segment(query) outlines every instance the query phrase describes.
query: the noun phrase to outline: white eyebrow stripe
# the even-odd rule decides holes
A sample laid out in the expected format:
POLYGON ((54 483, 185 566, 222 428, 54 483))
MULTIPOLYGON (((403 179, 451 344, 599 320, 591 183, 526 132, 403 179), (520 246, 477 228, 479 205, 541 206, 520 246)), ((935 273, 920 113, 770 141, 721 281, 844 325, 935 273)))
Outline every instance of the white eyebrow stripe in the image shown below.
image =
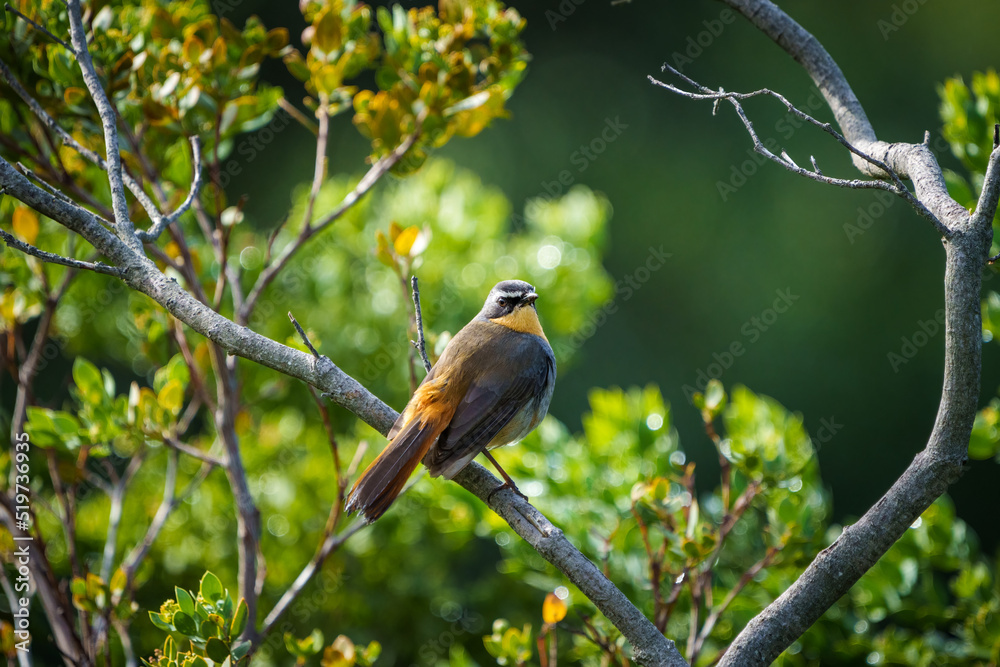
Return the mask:
POLYGON ((495 294, 499 297, 512 298, 518 298, 523 296, 524 292, 514 292, 502 291, 495 294))

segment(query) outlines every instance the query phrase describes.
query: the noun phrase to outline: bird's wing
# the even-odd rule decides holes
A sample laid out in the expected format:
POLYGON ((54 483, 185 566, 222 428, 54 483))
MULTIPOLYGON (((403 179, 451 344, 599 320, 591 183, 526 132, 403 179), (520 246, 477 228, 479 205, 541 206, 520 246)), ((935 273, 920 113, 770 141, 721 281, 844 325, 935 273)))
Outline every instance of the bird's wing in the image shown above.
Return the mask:
POLYGON ((551 353, 533 337, 525 337, 524 343, 506 355, 493 357, 497 360, 479 371, 457 407, 449 425, 429 452, 425 461, 432 475, 436 475, 456 461, 470 460, 480 453, 525 405, 542 394, 554 367, 551 353))

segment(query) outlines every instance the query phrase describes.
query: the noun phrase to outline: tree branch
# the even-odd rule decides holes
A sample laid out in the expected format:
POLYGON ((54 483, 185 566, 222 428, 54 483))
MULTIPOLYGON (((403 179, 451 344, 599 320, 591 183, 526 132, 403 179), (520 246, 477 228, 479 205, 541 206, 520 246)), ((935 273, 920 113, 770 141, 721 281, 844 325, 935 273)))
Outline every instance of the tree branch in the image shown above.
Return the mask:
MULTIPOLYGON (((721 0, 739 12, 783 49, 804 68, 823 95, 846 139, 862 151, 886 163, 902 177, 913 181, 917 199, 923 203, 941 220, 960 219, 965 209, 949 195, 939 166, 930 148, 926 144, 891 143, 879 141, 863 108, 839 67, 816 38, 769 0, 721 0)), ((855 167, 865 175, 876 177, 883 176, 876 167, 855 155, 852 159, 855 167)))
POLYGON ((412 295, 415 312, 415 321, 417 332, 417 339, 415 346, 420 355, 426 373, 431 372, 431 364, 427 355, 424 334, 420 296, 417 277, 415 275, 411 277, 412 295))
POLYGON ((6 11, 20 18, 40 32, 44 34, 55 42, 61 45, 73 54, 73 47, 52 33, 44 26, 38 23, 13 7, 9 3, 5 3, 4 7, 6 11))
MULTIPOLYGON (((780 46, 805 68, 826 99, 847 141, 858 149, 852 152, 853 163, 863 174, 884 179, 887 171, 877 165, 882 161, 892 173, 913 180, 915 197, 947 229, 945 283, 945 367, 942 395, 934 427, 926 446, 881 499, 856 523, 845 528, 838 539, 818 555, 793 585, 745 627, 720 660, 720 666, 753 666, 770 664, 848 590, 893 545, 918 516, 962 474, 978 400, 981 360, 980 288, 982 270, 992 238, 991 223, 1000 185, 998 149, 994 149, 990 162, 990 174, 975 217, 949 196, 939 165, 926 143, 913 144, 880 142, 861 105, 839 68, 820 42, 769 0, 724 0, 780 46)), ((725 95, 734 105, 737 98, 725 95)))
POLYGON ((92 262, 73 259, 45 251, 18 239, 4 230, 0 230, 0 237, 8 247, 15 249, 46 262, 66 266, 71 268, 88 270, 121 278, 121 271, 116 267, 99 262, 92 262))
MULTIPOLYGON (((37 118, 64 143, 104 170, 108 170, 108 164, 104 158, 79 143, 50 116, 34 98, 29 95, 4 62, 0 59, 0 80, 4 81, 23 101, 37 118)), ((155 204, 138 183, 126 172, 122 170, 121 175, 124 182, 140 204, 154 222, 160 219, 162 215, 155 204)), ((56 196, 65 197, 61 194, 56 196)))
POLYGON ((417 124, 413 132, 390 153, 376 162, 334 210, 321 218, 314 224, 308 219, 298 237, 281 252, 272 264, 268 265, 261 273, 237 314, 236 321, 243 324, 247 322, 261 295, 292 257, 311 237, 320 232, 334 222, 353 206, 387 173, 399 162, 416 142, 421 132, 422 117, 418 117, 417 124))
POLYGON ((141 249, 141 245, 136 236, 134 227, 129 215, 122 175, 122 164, 119 150, 117 126, 117 115, 101 84, 96 72, 91 58, 81 17, 80 0, 67 0, 71 39, 84 81, 96 106, 103 125, 106 150, 107 170, 111 193, 116 226, 124 243, 134 250, 141 249))
POLYGON ((701 93, 692 93, 660 81, 652 77, 648 77, 652 83, 692 100, 727 100, 732 104, 752 139, 755 151, 792 172, 819 182, 851 189, 882 189, 898 195, 908 202, 918 213, 929 220, 943 237, 950 236, 951 231, 906 188, 896 171, 879 159, 866 153, 855 146, 829 124, 818 120, 791 104, 783 95, 765 88, 748 93, 727 92, 721 89, 717 92, 700 84, 664 62, 663 68, 698 89, 701 93), (825 176, 816 163, 815 157, 810 156, 814 170, 810 171, 802 168, 783 150, 780 157, 772 153, 760 140, 740 101, 762 95, 771 96, 782 102, 790 113, 828 133, 852 153, 855 158, 859 158, 869 165, 878 168, 879 178, 890 178, 892 183, 881 180, 842 179, 825 176))
MULTIPOLYGON (((40 189, 0 158, 0 185, 7 193, 82 236, 99 251, 122 267, 124 283, 156 301, 175 317, 214 342, 229 354, 238 355, 313 385, 382 433, 387 433, 398 414, 325 357, 316 357, 273 341, 239 325, 207 307, 167 277, 143 254, 132 249, 102 226, 91 213, 70 206, 40 189)), ((566 575, 631 642, 638 662, 644 665, 686 666, 672 641, 665 638, 617 588, 538 511, 514 493, 506 490, 490 495, 501 483, 480 465, 471 463, 455 480, 476 495, 509 523, 516 532, 566 575)))
POLYGON ((994 125, 993 146, 985 175, 983 184, 977 206, 973 214, 973 225, 978 227, 991 225, 996 213, 1000 196, 1000 124, 994 125))
POLYGON ((155 242, 166 227, 178 219, 191 207, 203 184, 201 144, 199 136, 191 136, 190 141, 192 152, 193 173, 192 182, 187 197, 173 213, 161 217, 155 209, 157 215, 153 215, 154 223, 148 231, 140 230, 137 234, 140 241, 145 242, 155 242))

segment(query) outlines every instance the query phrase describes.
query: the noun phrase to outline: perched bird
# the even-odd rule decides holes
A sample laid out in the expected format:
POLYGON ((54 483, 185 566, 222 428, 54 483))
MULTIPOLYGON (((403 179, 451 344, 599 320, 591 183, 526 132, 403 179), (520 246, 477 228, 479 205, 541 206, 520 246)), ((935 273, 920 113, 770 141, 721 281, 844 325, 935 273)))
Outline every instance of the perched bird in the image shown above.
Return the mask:
POLYGON ((369 523, 381 516, 393 502, 421 459, 433 477, 451 479, 481 452, 495 465, 509 487, 521 493, 487 450, 519 441, 538 425, 548 410, 556 376, 555 359, 536 312, 534 286, 519 279, 500 282, 490 292, 480 313, 454 336, 401 413, 388 434, 389 444, 358 479, 347 498, 346 509, 349 513, 360 511, 369 523))

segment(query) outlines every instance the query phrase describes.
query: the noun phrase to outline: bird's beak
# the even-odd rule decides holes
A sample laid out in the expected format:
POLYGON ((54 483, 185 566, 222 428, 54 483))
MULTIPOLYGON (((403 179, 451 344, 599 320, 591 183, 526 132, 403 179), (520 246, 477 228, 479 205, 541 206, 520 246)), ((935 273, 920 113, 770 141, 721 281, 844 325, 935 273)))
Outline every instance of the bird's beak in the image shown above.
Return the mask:
POLYGON ((532 292, 527 294, 523 297, 522 302, 525 305, 533 305, 539 295, 536 293, 532 292))

